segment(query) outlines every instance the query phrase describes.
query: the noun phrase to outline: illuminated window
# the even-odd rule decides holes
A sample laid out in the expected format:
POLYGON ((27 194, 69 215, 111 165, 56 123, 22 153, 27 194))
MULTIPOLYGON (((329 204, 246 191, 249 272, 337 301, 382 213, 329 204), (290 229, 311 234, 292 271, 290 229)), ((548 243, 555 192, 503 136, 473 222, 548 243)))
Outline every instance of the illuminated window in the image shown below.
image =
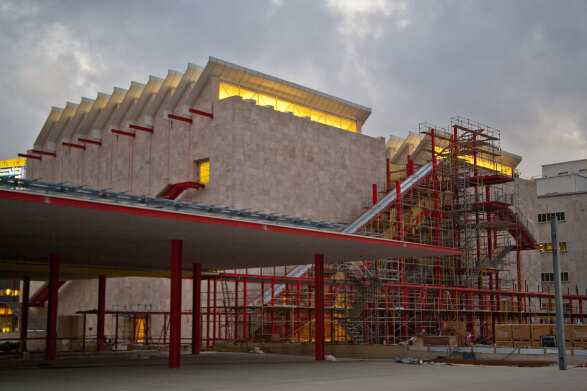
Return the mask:
POLYGON ((136 343, 144 343, 145 341, 145 318, 143 317, 136 317, 134 320, 134 331, 135 329, 134 338, 136 343))
POLYGON ((210 180, 210 160, 208 159, 200 159, 202 160, 197 160, 195 163, 195 171, 196 181, 202 184, 208 184, 210 180))
MULTIPOLYGON (((552 251, 552 243, 548 242, 546 243, 542 243, 538 244, 539 251, 542 253, 551 253, 552 251)), ((566 253, 568 252, 567 243, 568 242, 559 242, 559 252, 562 253, 566 253)))
POLYGON ((224 82, 220 82, 218 96, 220 100, 235 96, 239 96, 243 99, 250 99, 255 100, 255 103, 260 106, 271 106, 274 110, 282 112, 290 112, 294 115, 300 117, 308 117, 313 121, 352 132, 357 132, 357 124, 355 120, 338 116, 317 110, 285 100, 281 98, 252 90, 224 82))
POLYGON ((0 289, 0 296, 17 297, 21 294, 20 293, 19 289, 11 288, 7 288, 3 289, 0 289))

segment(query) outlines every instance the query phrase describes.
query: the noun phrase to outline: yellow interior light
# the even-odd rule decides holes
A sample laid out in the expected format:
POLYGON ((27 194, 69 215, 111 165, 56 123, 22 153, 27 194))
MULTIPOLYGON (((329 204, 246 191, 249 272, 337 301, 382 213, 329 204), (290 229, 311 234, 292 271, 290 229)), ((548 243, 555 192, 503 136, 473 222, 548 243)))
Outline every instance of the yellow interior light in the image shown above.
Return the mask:
POLYGON ((208 160, 203 160, 198 162, 198 173, 199 183, 204 184, 208 184, 210 180, 210 161, 208 160))
POLYGON ((244 99, 250 99, 255 100, 256 104, 262 106, 272 106, 274 110, 282 112, 290 112, 299 117, 309 117, 313 121, 330 126, 342 129, 351 132, 357 132, 357 124, 355 120, 330 114, 301 105, 292 102, 281 98, 224 82, 220 82, 218 96, 220 100, 234 96, 238 96, 244 99))
MULTIPOLYGON (((476 162, 477 166, 483 168, 498 172, 505 175, 509 176, 513 176, 513 171, 512 167, 507 166, 500 163, 477 157, 476 162)), ((474 157, 470 155, 459 155, 457 158, 464 161, 471 165, 473 165, 475 161, 474 157)), ((443 152, 444 148, 436 145, 435 150, 438 153, 443 152)), ((437 155, 439 160, 446 158, 442 155, 437 155)))

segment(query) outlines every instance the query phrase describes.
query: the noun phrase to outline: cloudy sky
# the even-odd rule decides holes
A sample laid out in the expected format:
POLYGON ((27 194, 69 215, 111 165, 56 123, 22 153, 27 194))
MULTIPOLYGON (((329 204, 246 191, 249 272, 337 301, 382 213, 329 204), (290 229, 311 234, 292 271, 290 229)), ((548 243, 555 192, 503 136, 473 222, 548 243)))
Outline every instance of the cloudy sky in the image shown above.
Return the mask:
POLYGON ((81 96, 94 97, 98 91, 110 93, 114 86, 127 87, 131 80, 145 82, 149 74, 164 76, 168 69, 184 70, 189 61, 204 65, 209 55, 249 67, 371 107, 373 112, 363 131, 372 136, 404 135, 424 121, 446 126, 451 116, 462 115, 502 129, 502 148, 523 156, 522 173, 526 177, 540 174, 540 164, 587 157, 587 1, 463 1, 343 0, 173 1, 50 1, 0 0, 0 159, 9 158, 31 146, 51 106, 63 106, 66 101, 78 102, 81 96))

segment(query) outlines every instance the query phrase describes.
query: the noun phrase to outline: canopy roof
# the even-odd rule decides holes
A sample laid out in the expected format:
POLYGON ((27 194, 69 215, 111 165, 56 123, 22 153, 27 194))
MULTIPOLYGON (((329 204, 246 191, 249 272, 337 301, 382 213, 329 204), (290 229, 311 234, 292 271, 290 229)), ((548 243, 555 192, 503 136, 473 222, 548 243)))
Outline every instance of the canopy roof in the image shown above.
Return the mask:
POLYGON ((0 189, 0 212, 3 217, 0 221, 0 269, 5 274, 26 274, 28 263, 45 263, 50 253, 58 254, 64 264, 90 267, 96 269, 140 270, 149 272, 169 270, 170 243, 172 239, 184 240, 183 268, 192 271, 192 263, 199 262, 208 270, 244 267, 303 264, 312 263, 314 254, 323 253, 327 262, 355 261, 396 257, 419 257, 460 254, 458 249, 346 234, 330 230, 311 228, 291 223, 272 223, 252 217, 241 218, 219 214, 151 207, 139 204, 110 202, 96 199, 49 194, 28 189, 0 189))

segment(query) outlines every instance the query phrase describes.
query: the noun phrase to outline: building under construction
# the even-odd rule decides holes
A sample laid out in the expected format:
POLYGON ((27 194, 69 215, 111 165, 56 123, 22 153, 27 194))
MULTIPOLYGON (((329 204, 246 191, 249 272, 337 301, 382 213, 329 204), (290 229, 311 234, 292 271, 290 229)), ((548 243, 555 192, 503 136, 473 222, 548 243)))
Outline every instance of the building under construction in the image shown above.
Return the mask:
MULTIPOLYGON (((399 344, 418 336, 453 337, 459 344, 535 345, 550 331, 544 326, 553 322, 553 293, 529 290, 523 280, 523 253, 537 250, 537 243, 516 201, 516 167, 522 158, 501 149, 500 130, 457 116, 443 127, 424 123, 403 139, 393 136, 387 141, 360 133, 371 109, 212 57, 204 69, 190 64, 185 72, 170 71, 165 78, 150 77, 146 84, 133 82, 130 87, 52 109, 32 149, 21 155, 27 159, 27 179, 1 178, 3 210, 30 223, 18 234, 4 222, 2 241, 2 267, 5 274, 24 279, 25 294, 20 332, 21 345, 27 349, 27 324, 48 325, 40 350, 79 349, 114 349, 131 344, 169 345, 170 355, 175 356, 180 342, 213 349, 223 342, 263 342, 369 344, 399 344), (173 238, 171 280, 168 265, 163 263, 169 240, 173 238), (168 222, 149 222, 163 213, 171 214, 168 222), (197 226, 180 226, 196 215, 197 226), (181 289, 181 277, 193 280, 181 289), (60 301, 59 309, 46 303, 60 301), (516 262, 507 262, 513 252, 516 262), (74 341, 56 345, 56 340, 74 341)), ((569 292, 564 296, 567 324, 583 322, 586 296, 569 292)), ((587 348, 587 330, 577 325, 567 337, 575 347, 587 348)))

